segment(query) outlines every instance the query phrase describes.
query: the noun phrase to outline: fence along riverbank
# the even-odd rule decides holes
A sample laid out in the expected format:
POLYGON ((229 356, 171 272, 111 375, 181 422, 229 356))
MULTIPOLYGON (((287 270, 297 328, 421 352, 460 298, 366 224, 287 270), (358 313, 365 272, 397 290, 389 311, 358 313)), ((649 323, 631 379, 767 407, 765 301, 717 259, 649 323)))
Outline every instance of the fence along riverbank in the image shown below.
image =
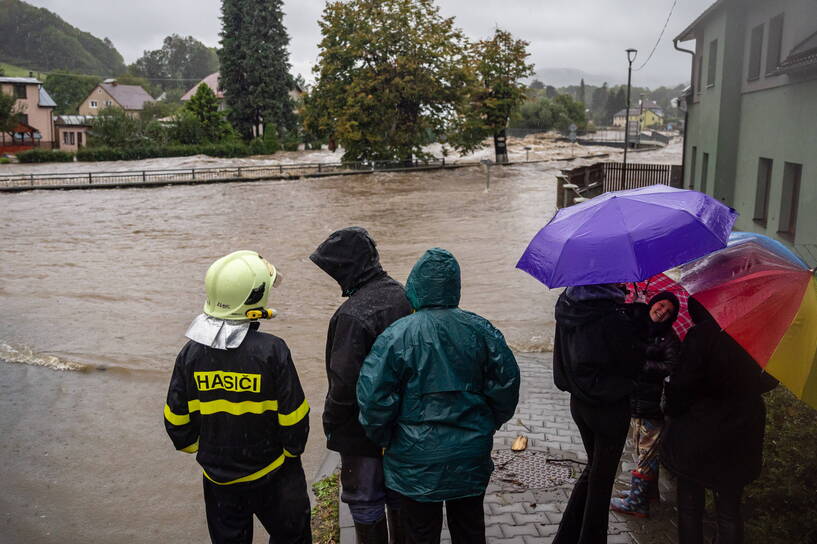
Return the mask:
MULTIPOLYGON (((447 161, 444 157, 424 160, 323 163, 303 163, 251 166, 221 166, 205 168, 161 169, 137 169, 126 171, 109 172, 0 174, 0 192, 17 192, 35 190, 55 190, 148 187, 171 185, 241 182, 346 175, 369 174, 374 172, 436 170, 480 166, 481 160, 467 160, 447 161)), ((593 153, 574 157, 558 157, 523 162, 528 163, 567 161, 582 158, 600 158, 607 154, 593 153)), ((520 164, 513 162, 507 164, 520 164)))

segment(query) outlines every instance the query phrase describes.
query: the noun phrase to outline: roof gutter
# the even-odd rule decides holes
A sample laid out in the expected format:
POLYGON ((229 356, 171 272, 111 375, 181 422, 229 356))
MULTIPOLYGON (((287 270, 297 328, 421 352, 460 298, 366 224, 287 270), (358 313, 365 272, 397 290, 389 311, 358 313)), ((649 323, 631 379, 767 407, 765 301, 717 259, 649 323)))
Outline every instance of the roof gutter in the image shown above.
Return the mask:
MULTIPOLYGON (((686 159, 686 138, 689 128, 689 104, 688 102, 684 112, 685 117, 684 120, 684 127, 682 147, 682 157, 681 180, 681 184, 683 185, 685 179, 686 159)), ((692 77, 694 74, 694 51, 682 48, 678 46, 678 37, 673 40, 673 47, 678 51, 690 54, 693 59, 691 63, 692 67, 691 72, 690 84, 692 85, 692 90, 693 96, 695 91, 694 82, 692 77)), ((687 100, 687 96, 682 99, 687 100)), ((694 189, 694 186, 689 188, 694 189)))

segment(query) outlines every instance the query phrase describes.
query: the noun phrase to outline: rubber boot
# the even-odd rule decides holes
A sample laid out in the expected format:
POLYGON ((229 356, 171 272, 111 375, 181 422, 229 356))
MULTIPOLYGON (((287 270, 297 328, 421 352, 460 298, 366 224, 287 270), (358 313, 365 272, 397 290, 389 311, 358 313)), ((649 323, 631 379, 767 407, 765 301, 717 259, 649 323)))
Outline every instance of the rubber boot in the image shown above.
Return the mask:
POLYGON ((387 516, 385 515, 379 520, 372 524, 366 524, 355 522, 355 530, 358 544, 389 544, 387 525, 387 516))
POLYGON ((633 472, 630 491, 626 498, 611 498, 610 509, 616 512, 637 517, 644 518, 649 517, 649 505, 648 492, 649 480, 645 479, 635 472, 633 472))
POLYGON ((404 544, 405 540, 403 535, 401 519, 399 510, 389 508, 388 511, 389 539, 389 544, 404 544))

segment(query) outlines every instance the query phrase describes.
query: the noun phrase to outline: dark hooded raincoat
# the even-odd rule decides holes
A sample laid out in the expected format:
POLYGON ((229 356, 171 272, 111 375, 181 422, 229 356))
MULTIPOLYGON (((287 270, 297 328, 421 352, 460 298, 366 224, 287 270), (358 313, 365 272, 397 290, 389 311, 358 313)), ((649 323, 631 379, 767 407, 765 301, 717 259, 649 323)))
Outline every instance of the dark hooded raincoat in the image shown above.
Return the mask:
POLYGON ((350 227, 335 232, 324 241, 309 258, 338 283, 346 300, 336 311, 329 323, 326 346, 326 367, 329 384, 323 415, 323 423, 328 449, 352 456, 380 457, 382 450, 367 438, 359 422, 355 390, 360 369, 376 338, 394 321, 409 314, 411 310, 402 285, 388 276, 379 263, 379 256, 374 242, 364 228, 350 227))
POLYGON ((695 324, 686 337, 683 345, 680 365, 667 384, 665 414, 670 417, 662 443, 661 460, 671 471, 710 489, 738 489, 758 478, 762 467, 762 454, 765 423, 765 405, 761 395, 775 387, 778 382, 764 371, 718 324, 694 298, 689 298, 688 308, 695 324))
POLYGON ((397 321, 379 337, 363 366, 357 388, 361 422, 368 436, 379 445, 385 447, 384 467, 387 487, 416 501, 435 502, 479 495, 485 491, 493 466, 490 455, 495 431, 513 415, 518 399, 520 378, 518 366, 501 333, 484 318, 458 308, 460 296, 460 268, 453 255, 446 250, 435 248, 426 252, 415 265, 407 281, 407 296, 416 313, 397 321))

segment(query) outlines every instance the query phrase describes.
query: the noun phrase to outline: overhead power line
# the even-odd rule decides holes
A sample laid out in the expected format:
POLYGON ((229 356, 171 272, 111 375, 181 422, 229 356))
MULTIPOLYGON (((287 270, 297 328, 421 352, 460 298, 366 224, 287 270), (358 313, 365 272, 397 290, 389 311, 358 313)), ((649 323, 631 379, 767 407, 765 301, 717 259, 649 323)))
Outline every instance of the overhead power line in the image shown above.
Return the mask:
POLYGON ((651 51, 644 63, 632 71, 638 71, 644 68, 648 64, 657 48, 665 32, 678 0, 674 0, 667 17, 665 22, 656 42, 651 51))

